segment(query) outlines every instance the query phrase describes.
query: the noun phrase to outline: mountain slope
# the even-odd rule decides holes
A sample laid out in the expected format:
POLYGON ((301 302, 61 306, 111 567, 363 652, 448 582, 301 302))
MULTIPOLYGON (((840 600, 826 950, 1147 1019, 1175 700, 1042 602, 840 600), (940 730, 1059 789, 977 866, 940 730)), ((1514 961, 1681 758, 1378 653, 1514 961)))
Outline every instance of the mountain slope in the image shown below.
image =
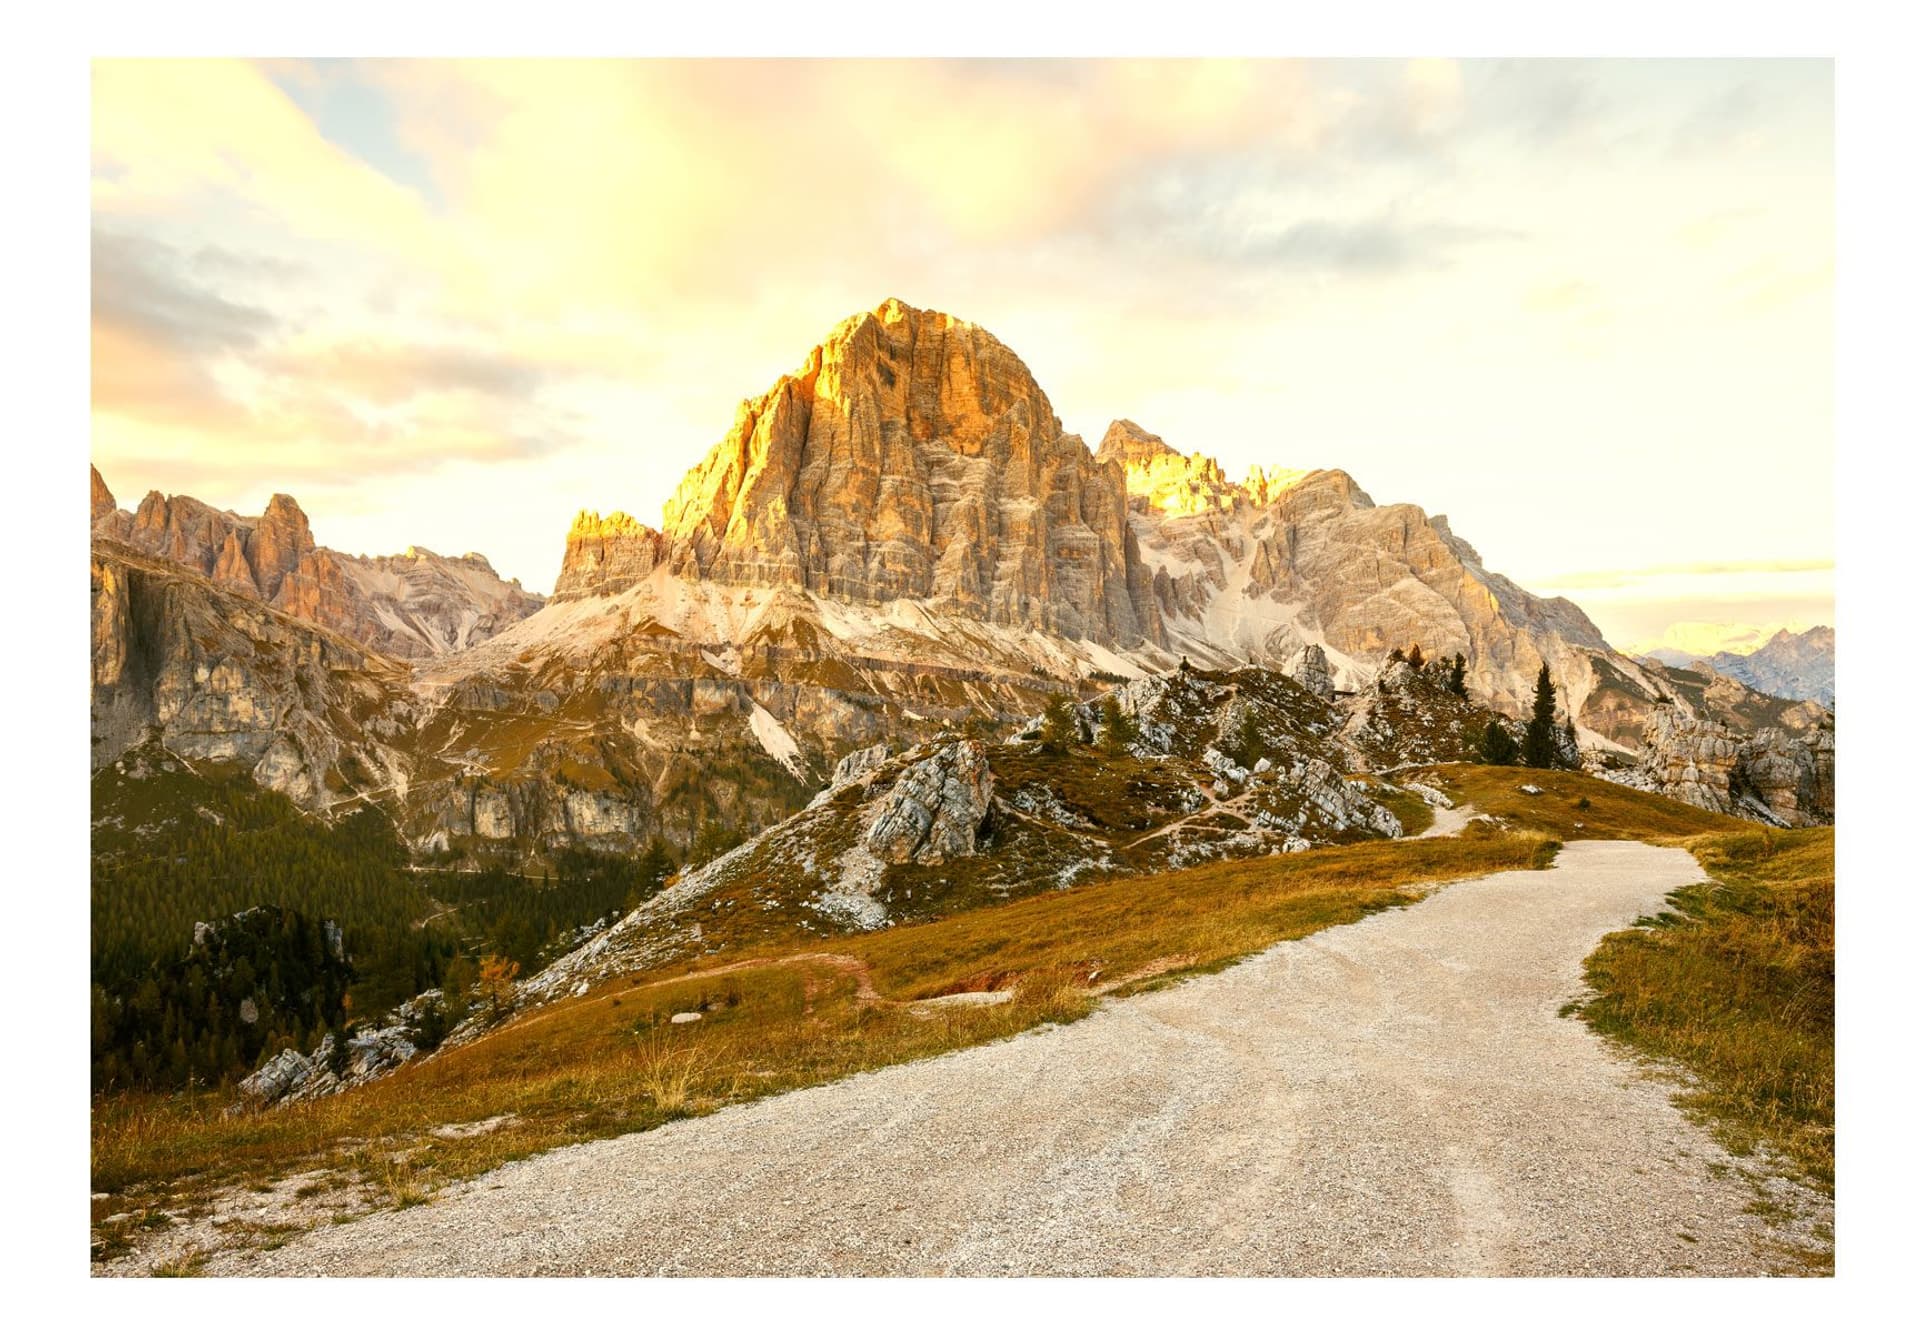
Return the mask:
POLYGON ((92 761, 97 770, 151 739, 179 758, 246 767, 260 786, 281 792, 309 810, 326 810, 356 793, 406 795, 415 702, 404 665, 166 560, 96 538, 92 560, 92 761))

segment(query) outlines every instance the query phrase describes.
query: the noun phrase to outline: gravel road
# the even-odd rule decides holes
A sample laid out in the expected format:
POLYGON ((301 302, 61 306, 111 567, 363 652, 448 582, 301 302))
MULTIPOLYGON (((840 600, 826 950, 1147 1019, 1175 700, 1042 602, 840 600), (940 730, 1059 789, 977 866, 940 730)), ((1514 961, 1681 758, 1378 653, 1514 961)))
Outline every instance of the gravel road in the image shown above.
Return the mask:
POLYGON ((272 1253, 221 1256, 209 1271, 275 1274, 1385 1274, 1756 1274, 1780 1266, 1733 1163, 1670 1104, 1668 1087, 1648 1079, 1558 1008, 1580 990, 1579 963, 1602 935, 1659 906, 1668 890, 1704 878, 1687 853, 1630 843, 1570 843, 1552 871, 1503 873, 1449 887, 1412 906, 1276 947, 1224 972, 1106 1006, 1089 1020, 509 1165, 415 1208, 316 1231, 272 1253))

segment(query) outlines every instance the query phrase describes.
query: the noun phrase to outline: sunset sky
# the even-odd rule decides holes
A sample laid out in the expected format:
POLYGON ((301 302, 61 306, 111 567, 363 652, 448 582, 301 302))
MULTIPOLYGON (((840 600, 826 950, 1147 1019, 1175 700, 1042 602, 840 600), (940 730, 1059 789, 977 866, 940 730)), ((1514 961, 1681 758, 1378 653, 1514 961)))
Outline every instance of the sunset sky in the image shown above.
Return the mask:
POLYGON ((1443 512, 1495 570, 1581 602, 1619 646, 1641 646, 1673 624, 1830 624, 1833 586, 1833 84, 1827 61, 1433 62, 95 62, 92 101, 92 457, 125 506, 153 488, 256 514, 274 490, 299 497, 321 542, 349 551, 478 550, 533 589, 549 590, 574 511, 624 509, 652 523, 679 477, 727 431, 737 401, 762 391, 846 315, 893 297, 982 323, 1026 359, 1066 426, 1092 442, 1123 416, 1242 475, 1250 465, 1347 468, 1374 497, 1443 512))

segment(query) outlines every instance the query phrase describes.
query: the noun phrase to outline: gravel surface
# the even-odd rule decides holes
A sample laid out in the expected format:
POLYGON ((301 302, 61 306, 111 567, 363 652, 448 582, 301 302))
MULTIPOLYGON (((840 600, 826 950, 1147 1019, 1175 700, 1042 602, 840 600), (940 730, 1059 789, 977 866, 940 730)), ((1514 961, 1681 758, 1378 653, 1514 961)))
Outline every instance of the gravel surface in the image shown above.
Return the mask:
POLYGON ((1471 803, 1447 807, 1434 808, 1432 823, 1414 838, 1448 837, 1460 833, 1476 812, 1471 803))
POLYGON ((1687 853, 1628 843, 1572 843, 1552 871, 1503 873, 1449 887, 1412 906, 1276 947, 1224 972, 1106 1006, 1088 1020, 627 1136, 553 1151, 450 1189, 430 1204, 316 1231, 274 1252, 219 1257, 209 1271, 275 1274, 1604 1274, 1754 1274, 1785 1267, 1731 1160, 1670 1104, 1671 1086, 1652 1081, 1559 1007, 1580 991, 1579 965, 1601 936, 1660 906, 1667 891, 1705 878, 1687 853))

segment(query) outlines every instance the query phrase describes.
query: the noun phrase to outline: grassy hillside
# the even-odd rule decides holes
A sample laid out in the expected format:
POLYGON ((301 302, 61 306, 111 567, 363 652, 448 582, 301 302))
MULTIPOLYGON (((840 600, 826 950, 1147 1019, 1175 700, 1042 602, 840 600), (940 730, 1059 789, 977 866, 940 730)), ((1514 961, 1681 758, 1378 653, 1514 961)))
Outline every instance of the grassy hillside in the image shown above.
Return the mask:
POLYGON ((1536 832, 1562 840, 1628 838, 1662 841, 1754 829, 1753 824, 1573 771, 1458 764, 1394 774, 1396 779, 1424 782, 1448 793, 1458 803, 1471 803, 1476 812, 1493 817, 1510 829, 1536 832), (1537 794, 1521 791, 1525 785, 1541 789, 1537 794))
POLYGON ((1670 910, 1632 930, 1610 935, 1585 965, 1595 995, 1580 1010, 1596 1028, 1655 1058, 1677 1062, 1698 1078, 1683 1103, 1706 1116, 1731 1148, 1743 1153, 1764 1145, 1785 1153, 1813 1182, 1832 1192, 1834 1146, 1834 831, 1828 828, 1784 832, 1750 828, 1692 839, 1687 845, 1713 880, 1673 894, 1670 910))
POLYGON ((351 962, 351 1014, 368 1019, 442 981, 454 959, 500 953, 531 971, 581 927, 638 904, 673 867, 661 850, 636 858, 612 858, 584 851, 558 852, 534 873, 495 867, 464 871, 413 867, 385 812, 366 806, 329 823, 302 812, 282 795, 256 787, 243 768, 185 761, 151 746, 127 764, 105 767, 93 777, 91 992, 94 1084, 98 1088, 206 1083, 248 1071, 262 1051, 271 1056, 283 1041, 309 1049, 326 1026, 303 1006, 298 1022, 282 1012, 266 961, 254 959, 259 985, 225 976, 211 960, 188 966, 196 922, 217 922, 261 905, 339 924, 351 962), (238 1021, 234 1009, 249 998, 266 1021, 238 1021))
MULTIPOLYGON (((1487 835, 1460 839, 1360 844, 1089 885, 825 944, 800 934, 776 948, 737 949, 702 961, 696 973, 681 966, 613 978, 586 994, 531 1012, 473 1043, 331 1099, 224 1117, 222 1094, 128 1095, 96 1103, 93 1134, 95 1217, 206 1207, 207 1193, 224 1182, 263 1182, 313 1168, 364 1188, 371 1206, 414 1202, 435 1184, 560 1144, 637 1130, 728 1104, 1005 1036, 1038 1023, 1073 1019, 1089 1010, 1095 992, 1129 989, 1225 964, 1253 950, 1411 901, 1441 882, 1545 863, 1554 845, 1540 838, 1487 835), (944 1004, 928 998, 989 987, 1012 991, 1006 1004, 944 1004), (430 1131, 505 1117, 491 1133, 448 1139, 430 1131), (704 1015, 697 1023, 668 1022, 683 1011, 704 1015)), ((123 1223, 100 1231, 96 1255, 124 1244, 123 1223)))

